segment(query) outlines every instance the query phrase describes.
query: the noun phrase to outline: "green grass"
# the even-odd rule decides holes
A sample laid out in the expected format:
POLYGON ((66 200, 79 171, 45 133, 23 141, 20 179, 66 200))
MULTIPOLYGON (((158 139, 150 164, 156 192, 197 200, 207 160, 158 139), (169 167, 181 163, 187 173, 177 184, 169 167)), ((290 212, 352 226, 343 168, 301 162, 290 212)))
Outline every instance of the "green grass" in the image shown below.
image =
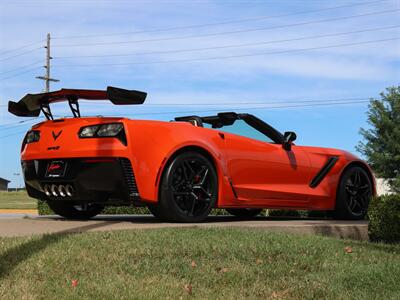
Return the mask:
POLYGON ((36 209, 37 207, 37 203, 36 199, 32 198, 31 198, 27 195, 26 191, 10 192, 8 192, 0 191, 0 209, 36 209))
MULTIPOLYGON (((79 299, 180 299, 273 299, 400 299, 400 246, 341 240, 323 237, 268 233, 260 230, 183 228, 177 229, 143 230, 112 232, 46 235, 27 238, 0 238, 0 299, 79 299), (352 253, 346 253, 345 247, 352 247, 352 253), (77 280, 77 287, 72 286, 72 280, 77 280)), ((85 230, 102 224, 86 226, 85 230)))

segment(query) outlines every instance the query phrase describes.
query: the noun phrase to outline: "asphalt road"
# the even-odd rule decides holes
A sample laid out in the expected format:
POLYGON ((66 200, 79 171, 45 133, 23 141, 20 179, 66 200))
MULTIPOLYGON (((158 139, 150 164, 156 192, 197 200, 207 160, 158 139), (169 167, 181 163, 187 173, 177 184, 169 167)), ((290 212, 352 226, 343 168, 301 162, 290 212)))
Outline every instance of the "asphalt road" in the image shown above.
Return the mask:
POLYGON ((25 214, 0 214, 0 237, 25 236, 40 234, 65 233, 75 233, 99 231, 128 230, 165 228, 204 227, 229 227, 256 228, 262 230, 280 232, 289 232, 303 234, 317 234, 351 239, 368 240, 367 228, 368 224, 367 221, 353 221, 319 220, 281 219, 273 219, 264 217, 260 217, 250 220, 238 220, 233 217, 227 216, 210 216, 204 223, 188 223, 190 224, 160 222, 152 216, 148 215, 101 215, 87 221, 76 221, 66 220, 57 216, 41 216, 25 214))

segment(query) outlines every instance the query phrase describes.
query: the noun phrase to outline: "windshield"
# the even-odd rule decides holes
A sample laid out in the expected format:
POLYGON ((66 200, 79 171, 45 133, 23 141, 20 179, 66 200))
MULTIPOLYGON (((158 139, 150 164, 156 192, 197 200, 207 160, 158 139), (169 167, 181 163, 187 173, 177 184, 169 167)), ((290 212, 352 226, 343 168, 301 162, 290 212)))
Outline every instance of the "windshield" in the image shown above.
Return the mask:
MULTIPOLYGON (((268 143, 274 143, 274 141, 270 138, 261 132, 247 124, 244 120, 240 119, 238 119, 231 125, 226 125, 222 127, 217 129, 217 130, 238 135, 268 143)), ((212 128, 213 127, 209 124, 204 124, 204 127, 208 128, 212 128)))

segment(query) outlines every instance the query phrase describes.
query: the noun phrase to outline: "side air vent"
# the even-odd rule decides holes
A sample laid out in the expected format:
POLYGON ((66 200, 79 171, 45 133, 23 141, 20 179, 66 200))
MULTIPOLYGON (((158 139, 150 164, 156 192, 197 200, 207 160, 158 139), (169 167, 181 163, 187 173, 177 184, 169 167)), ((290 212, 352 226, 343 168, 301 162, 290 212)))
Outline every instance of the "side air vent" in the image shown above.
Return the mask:
POLYGON ((138 198, 139 196, 138 188, 137 187, 135 178, 131 163, 130 163, 129 159, 125 158, 121 158, 120 160, 125 179, 128 186, 129 192, 129 196, 133 198, 138 198))
POLYGON ((325 164, 315 176, 312 180, 309 185, 312 189, 313 188, 317 187, 320 183, 334 166, 339 159, 339 157, 335 156, 331 156, 325 164))

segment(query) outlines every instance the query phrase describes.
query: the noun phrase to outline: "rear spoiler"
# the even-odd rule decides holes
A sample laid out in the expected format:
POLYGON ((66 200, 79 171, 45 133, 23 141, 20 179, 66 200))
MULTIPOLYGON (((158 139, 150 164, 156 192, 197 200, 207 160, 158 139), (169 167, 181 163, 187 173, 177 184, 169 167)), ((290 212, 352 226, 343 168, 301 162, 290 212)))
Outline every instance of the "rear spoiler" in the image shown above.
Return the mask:
POLYGON ((134 90, 129 90, 113 87, 107 87, 107 90, 92 90, 70 89, 62 89, 57 91, 37 94, 27 94, 18 102, 9 101, 8 106, 8 111, 16 116, 27 117, 35 117, 39 116, 41 111, 43 112, 47 119, 53 119, 49 104, 64 101, 68 101, 70 107, 74 117, 80 117, 78 99, 95 100, 109 100, 116 105, 132 105, 143 104, 148 93, 134 90))

